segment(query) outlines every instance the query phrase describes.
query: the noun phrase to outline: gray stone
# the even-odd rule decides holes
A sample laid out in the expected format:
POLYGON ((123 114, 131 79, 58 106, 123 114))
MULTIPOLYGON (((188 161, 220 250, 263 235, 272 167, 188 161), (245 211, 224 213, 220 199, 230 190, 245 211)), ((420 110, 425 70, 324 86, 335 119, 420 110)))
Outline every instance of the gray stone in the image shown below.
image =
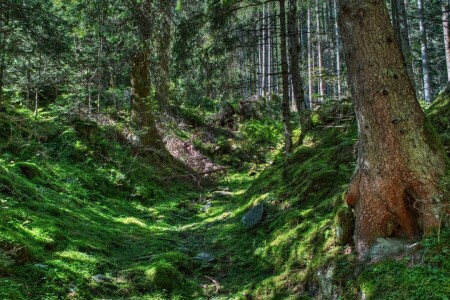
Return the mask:
POLYGON ((47 269, 50 267, 47 265, 38 263, 33 265, 35 266, 35 267, 43 269, 47 269))
POLYGON ((242 221, 242 222, 246 228, 251 228, 255 226, 261 222, 263 218, 264 210, 264 205, 265 204, 261 203, 251 209, 243 216, 242 221))
POLYGON ((200 261, 204 263, 209 263, 214 261, 215 259, 215 257, 210 253, 204 252, 202 252, 198 254, 193 258, 200 261))
POLYGON ((232 192, 221 190, 218 191, 214 191, 211 193, 211 197, 214 198, 226 198, 231 197, 235 194, 232 192))
POLYGON ((374 261, 378 261, 387 258, 392 258, 397 256, 406 254, 411 248, 411 243, 406 240, 403 240, 395 238, 377 238, 374 244, 370 248, 365 257, 365 260, 374 261))
POLYGON ((112 281, 109 277, 105 277, 107 276, 101 274, 97 274, 97 275, 92 276, 92 280, 98 283, 103 282, 110 282, 112 281))
POLYGON ((201 209, 200 208, 200 212, 206 212, 212 207, 212 203, 210 202, 206 203, 208 204, 203 205, 201 209))
POLYGON ((324 268, 318 270, 315 275, 316 275, 316 279, 319 285, 319 290, 321 297, 321 299, 336 299, 337 297, 336 288, 333 284, 333 279, 335 271, 335 265, 331 265, 324 268))

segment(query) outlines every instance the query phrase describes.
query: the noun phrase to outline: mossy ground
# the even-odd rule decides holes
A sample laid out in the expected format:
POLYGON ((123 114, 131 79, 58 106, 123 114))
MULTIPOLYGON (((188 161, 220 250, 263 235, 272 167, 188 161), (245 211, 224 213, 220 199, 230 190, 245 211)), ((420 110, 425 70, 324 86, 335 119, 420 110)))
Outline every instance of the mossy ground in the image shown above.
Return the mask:
MULTIPOLYGON (((354 168, 355 156, 356 127, 352 121, 337 122, 316 116, 315 127, 285 163, 276 151, 269 155, 271 162, 238 171, 232 171, 213 186, 200 189, 192 183, 172 176, 184 171, 180 164, 156 154, 140 157, 133 156, 130 148, 118 142, 117 128, 98 125, 87 135, 76 126, 49 113, 34 121, 27 110, 18 110, 13 114, 1 114, 0 146, 0 299, 249 299, 306 299, 318 297, 317 271, 328 266, 337 266, 332 283, 340 291, 342 299, 355 299, 364 294, 367 299, 446 299, 450 293, 449 231, 443 229, 439 235, 423 240, 417 256, 408 256, 399 261, 390 260, 363 267, 357 260, 351 245, 340 245, 336 242, 334 221, 336 214, 344 205, 342 198, 354 168), (261 202, 266 203, 263 221, 253 229, 245 229, 240 220, 248 209, 261 202), (201 251, 215 255, 213 262, 202 262, 193 258, 201 251), (228 190, 232 194, 218 197, 213 190, 228 190), (92 277, 97 274, 105 275, 107 280, 94 281, 92 277)), ((249 124, 245 134, 259 133, 258 124, 249 124)))

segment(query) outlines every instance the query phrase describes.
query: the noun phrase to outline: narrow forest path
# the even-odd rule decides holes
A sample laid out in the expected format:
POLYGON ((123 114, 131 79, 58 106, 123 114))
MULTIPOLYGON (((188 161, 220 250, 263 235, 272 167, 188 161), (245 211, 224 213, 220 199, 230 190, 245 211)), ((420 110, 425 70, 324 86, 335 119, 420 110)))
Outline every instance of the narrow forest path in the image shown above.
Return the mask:
MULTIPOLYGON (((119 234, 110 246, 110 263, 99 275, 109 278, 103 281, 95 279, 94 290, 98 297, 104 298, 112 297, 120 290, 131 288, 135 291, 155 295, 147 285, 148 283, 146 271, 156 266, 155 276, 161 278, 154 278, 152 284, 156 284, 162 290, 193 291, 192 299, 207 299, 219 293, 223 296, 227 294, 226 287, 222 282, 227 276, 231 257, 227 256, 229 249, 222 245, 221 241, 227 238, 227 228, 235 228, 243 227, 235 209, 240 205, 238 199, 245 191, 252 182, 252 177, 239 173, 232 173, 206 190, 181 192, 168 199, 162 199, 148 205, 139 206, 119 218, 126 226, 121 228, 119 234), (173 270, 170 266, 174 266, 178 270, 173 270), (179 278, 179 271, 184 278, 179 278)), ((162 291, 160 297, 165 300, 167 295, 162 291)), ((175 297, 172 293, 170 297, 175 297)))

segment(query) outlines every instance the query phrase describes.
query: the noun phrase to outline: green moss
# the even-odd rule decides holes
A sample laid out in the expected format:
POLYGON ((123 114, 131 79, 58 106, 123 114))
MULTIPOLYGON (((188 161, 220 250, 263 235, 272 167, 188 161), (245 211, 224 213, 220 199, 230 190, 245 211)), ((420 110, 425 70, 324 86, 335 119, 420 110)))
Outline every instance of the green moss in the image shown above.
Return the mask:
POLYGON ((145 275, 149 285, 158 290, 165 290, 170 291, 179 286, 181 282, 182 276, 180 272, 172 264, 165 262, 161 261, 156 263, 147 270, 145 271, 145 275))

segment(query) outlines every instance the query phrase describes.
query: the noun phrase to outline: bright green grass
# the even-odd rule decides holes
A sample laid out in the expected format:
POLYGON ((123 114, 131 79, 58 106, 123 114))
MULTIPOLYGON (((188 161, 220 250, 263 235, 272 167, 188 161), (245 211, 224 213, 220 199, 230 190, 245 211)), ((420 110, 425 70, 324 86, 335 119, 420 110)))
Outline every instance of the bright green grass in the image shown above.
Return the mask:
POLYGON ((249 294, 258 299, 308 299, 317 296, 308 292, 319 269, 330 264, 336 265, 335 285, 342 290, 342 299, 355 299, 363 292, 368 299, 445 299, 449 291, 449 231, 442 230, 439 243, 436 236, 422 241, 421 260, 387 261, 370 266, 361 266, 353 253, 347 254, 348 248, 337 245, 334 236, 334 216, 343 206, 342 195, 353 171, 355 158, 356 125, 318 130, 310 133, 288 160, 286 169, 282 167, 280 155, 273 154, 273 165, 260 165, 261 172, 252 178, 245 172, 230 172, 228 176, 207 189, 199 189, 187 182, 164 179, 182 170, 178 163, 158 157, 134 158, 127 147, 111 140, 115 128, 98 128, 96 142, 83 139, 74 129, 50 114, 34 122, 27 111, 21 111, 13 116, 22 120, 21 127, 33 128, 47 137, 46 142, 39 142, 4 119, 0 120, 5 125, 0 132, 0 299, 177 299, 245 299, 244 294, 249 294), (241 218, 250 207, 261 202, 265 203, 266 211, 263 222, 253 229, 245 229, 241 224, 241 218), (210 264, 203 264, 192 258, 200 252, 211 252, 217 260, 210 264), (234 194, 228 197, 209 197, 211 191, 226 187, 234 194), (111 278, 110 282, 94 282, 91 277, 99 273, 111 278), (205 197, 211 201, 211 207, 203 212, 199 211, 206 202, 205 197), (219 292, 211 279, 220 282, 219 292))

